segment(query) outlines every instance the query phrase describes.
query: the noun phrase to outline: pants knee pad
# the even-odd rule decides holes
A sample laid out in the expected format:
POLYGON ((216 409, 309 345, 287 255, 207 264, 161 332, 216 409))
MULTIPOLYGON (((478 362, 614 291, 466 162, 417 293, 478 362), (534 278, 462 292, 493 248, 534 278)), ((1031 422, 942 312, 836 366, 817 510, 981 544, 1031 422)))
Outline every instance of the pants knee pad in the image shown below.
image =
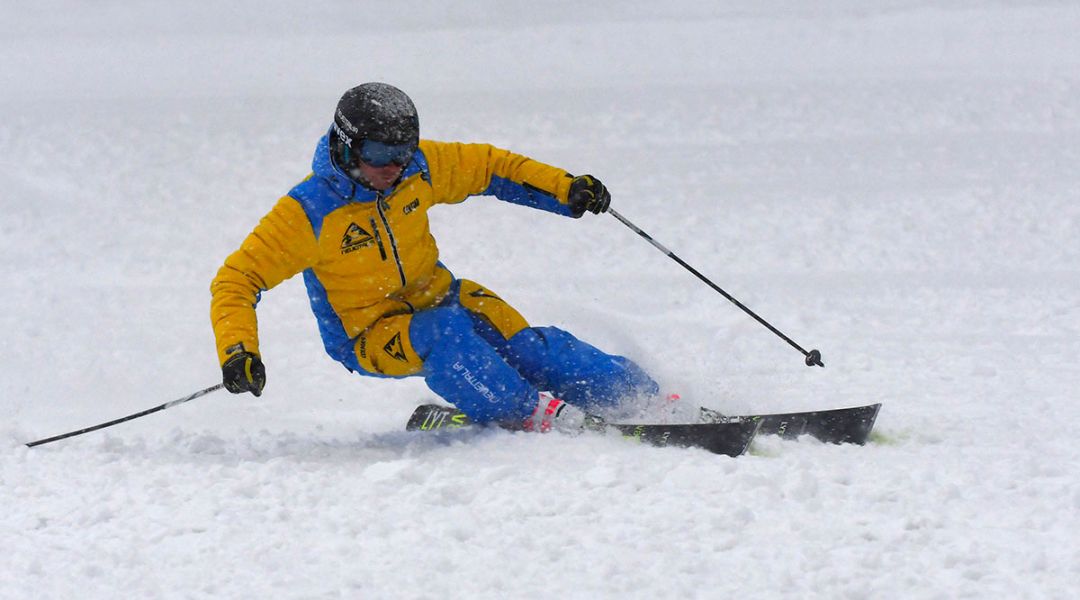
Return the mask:
POLYGON ((423 367, 423 359, 414 348, 409 334, 411 315, 395 315, 377 321, 357 338, 354 349, 358 365, 365 371, 372 374, 393 377, 404 377, 419 373, 423 367))

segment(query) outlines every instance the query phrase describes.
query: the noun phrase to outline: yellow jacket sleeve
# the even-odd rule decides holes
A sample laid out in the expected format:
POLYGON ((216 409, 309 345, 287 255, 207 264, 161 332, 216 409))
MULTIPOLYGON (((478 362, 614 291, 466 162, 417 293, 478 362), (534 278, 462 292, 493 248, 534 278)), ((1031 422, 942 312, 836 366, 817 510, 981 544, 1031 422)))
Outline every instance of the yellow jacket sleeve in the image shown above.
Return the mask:
POLYGON ((473 195, 492 195, 503 200, 565 215, 574 216, 566 201, 572 177, 566 171, 487 144, 450 143, 422 140, 420 144, 429 165, 434 201, 438 203, 458 203, 473 195))
POLYGON ((313 229, 303 209, 295 199, 285 195, 246 238, 239 249, 228 257, 211 284, 211 320, 215 336, 219 362, 223 364, 229 355, 242 350, 259 354, 255 307, 262 292, 270 289, 299 272, 313 265, 317 259, 317 244, 313 229))

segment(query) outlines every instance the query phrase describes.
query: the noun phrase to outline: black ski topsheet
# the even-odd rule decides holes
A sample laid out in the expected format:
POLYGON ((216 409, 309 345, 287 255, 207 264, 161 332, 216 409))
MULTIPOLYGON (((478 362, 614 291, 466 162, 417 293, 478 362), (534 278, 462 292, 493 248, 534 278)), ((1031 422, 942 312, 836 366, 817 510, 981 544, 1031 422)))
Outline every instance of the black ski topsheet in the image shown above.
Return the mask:
MULTIPOLYGON (((603 432, 616 430, 624 439, 653 446, 664 447, 668 446, 701 448, 714 453, 738 457, 746 452, 760 425, 752 419, 734 422, 677 424, 615 424, 605 423, 596 429, 603 432)), ((427 403, 416 408, 406 426, 406 431, 426 431, 461 428, 473 425, 467 416, 455 408, 427 403)))
POLYGON ((819 411, 757 415, 725 415, 709 408, 701 408, 701 421, 709 423, 720 423, 741 422, 747 420, 757 420, 761 424, 759 434, 778 435, 786 439, 794 439, 802 435, 808 435, 827 443, 852 443, 861 445, 866 443, 875 423, 881 403, 863 406, 819 411))

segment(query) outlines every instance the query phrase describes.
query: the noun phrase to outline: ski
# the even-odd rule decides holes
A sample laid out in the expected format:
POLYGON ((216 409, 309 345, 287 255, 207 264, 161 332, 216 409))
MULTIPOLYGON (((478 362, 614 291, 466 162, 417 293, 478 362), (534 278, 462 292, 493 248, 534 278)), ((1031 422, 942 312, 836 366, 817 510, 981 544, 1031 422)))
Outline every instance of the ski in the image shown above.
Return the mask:
POLYGON ((794 439, 802 435, 808 435, 827 443, 852 443, 861 445, 866 443, 875 423, 881 403, 863 406, 820 411, 756 415, 725 415, 717 411, 706 408, 700 408, 701 423, 734 423, 748 421, 756 421, 760 423, 759 433, 765 435, 779 435, 785 439, 794 439))
MULTIPOLYGON (((618 434, 628 441, 659 447, 683 447, 700 448, 713 453, 738 457, 746 452, 759 427, 759 423, 752 420, 727 422, 678 424, 616 424, 597 422, 590 425, 587 429, 606 433, 610 431, 618 434)), ((432 404, 418 406, 406 425, 406 431, 431 431, 466 427, 474 425, 463 412, 451 407, 432 404)))

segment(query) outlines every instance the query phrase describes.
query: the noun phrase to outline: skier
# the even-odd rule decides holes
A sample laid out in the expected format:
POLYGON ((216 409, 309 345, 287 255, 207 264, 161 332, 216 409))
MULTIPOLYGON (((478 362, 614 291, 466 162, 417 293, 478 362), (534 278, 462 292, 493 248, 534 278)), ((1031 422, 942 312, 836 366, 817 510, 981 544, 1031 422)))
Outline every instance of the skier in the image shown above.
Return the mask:
POLYGON ((556 327, 534 327, 494 292, 476 282, 456 277, 441 263, 426 213, 433 205, 458 203, 478 194, 575 218, 607 211, 611 196, 601 181, 589 175, 573 176, 562 170, 486 144, 446 143, 420 139, 418 114, 409 96, 386 83, 366 83, 346 91, 337 104, 332 125, 316 146, 311 174, 282 197, 220 269, 211 285, 211 317, 225 387, 232 393, 262 394, 266 373, 259 351, 255 307, 261 294, 301 271, 327 353, 352 372, 374 377, 422 377, 431 390, 481 424, 493 422, 528 430, 579 429, 591 411, 617 406, 622 398, 656 396, 659 387, 640 367, 625 357, 607 354, 556 327))

